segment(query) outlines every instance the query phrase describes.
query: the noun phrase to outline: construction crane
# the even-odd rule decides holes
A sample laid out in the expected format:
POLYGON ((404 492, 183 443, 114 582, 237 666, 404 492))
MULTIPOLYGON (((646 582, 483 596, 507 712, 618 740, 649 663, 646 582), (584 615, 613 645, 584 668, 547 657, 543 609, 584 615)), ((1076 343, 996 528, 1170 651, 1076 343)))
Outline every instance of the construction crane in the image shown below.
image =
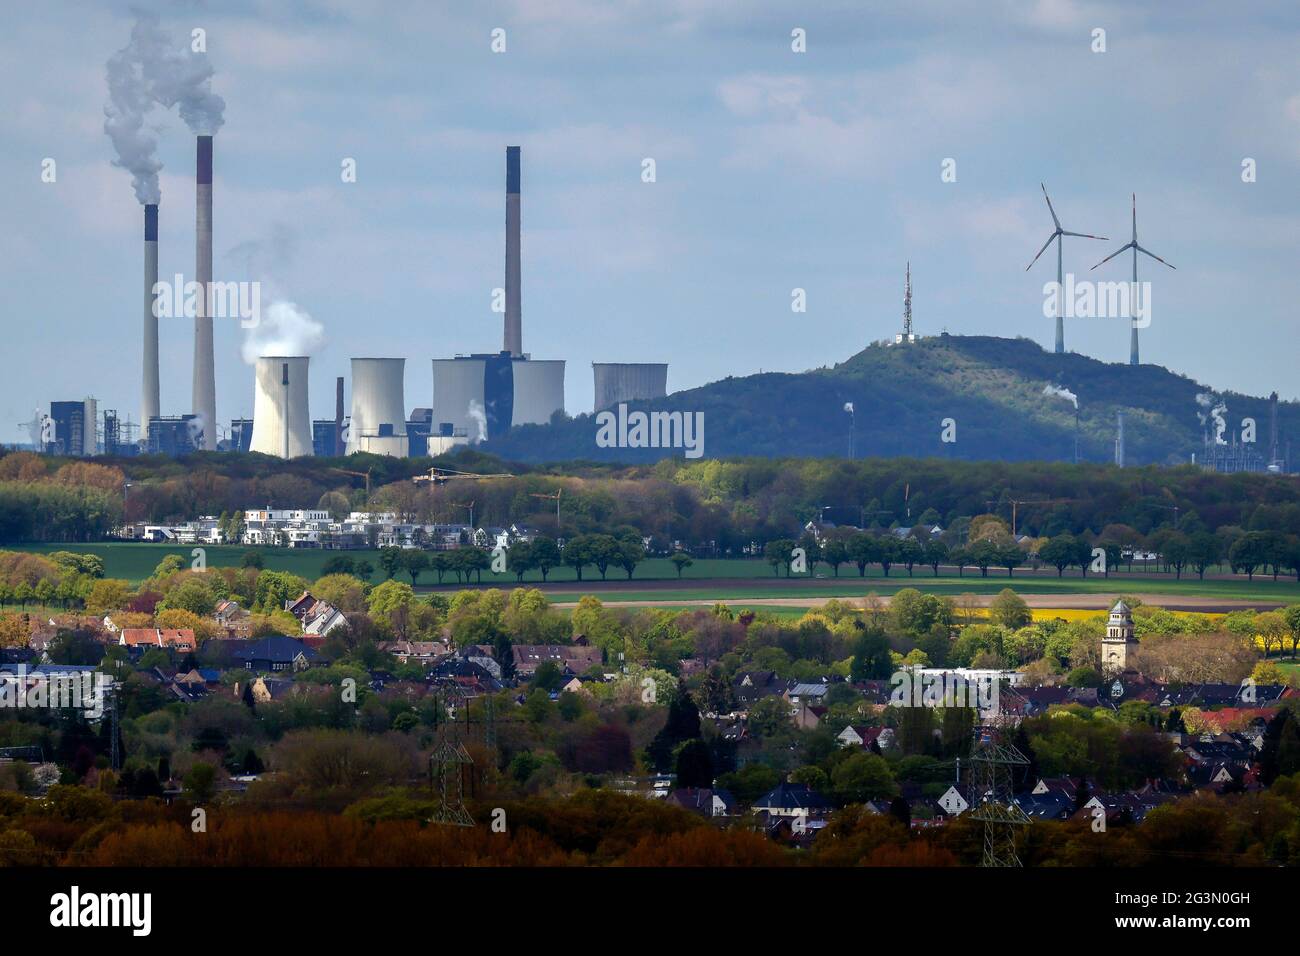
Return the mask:
MULTIPOLYGON (((1075 502, 1079 499, 1057 498, 1059 499, 1006 499, 1012 506, 1011 516, 1012 520, 1011 534, 1014 539, 1017 527, 1017 511, 1019 504, 1030 505, 1069 503, 1075 502)), ((996 500, 986 500, 985 505, 992 507, 997 507, 1002 503, 1002 499, 996 500)))
POLYGON ((488 479, 513 478, 514 475, 506 473, 494 473, 490 474, 465 472, 446 468, 432 467, 427 474, 413 476, 412 481, 417 482, 431 482, 435 484, 440 484, 459 479, 473 479, 477 480, 488 479))
POLYGON ((536 493, 530 493, 530 497, 550 500, 554 500, 556 505, 556 509, 557 529, 560 521, 560 503, 563 490, 561 486, 554 494, 536 493))
POLYGON ((327 470, 355 477, 365 478, 365 489, 368 499, 371 489, 371 474, 373 469, 369 468, 364 472, 353 471, 336 467, 332 467, 327 470))

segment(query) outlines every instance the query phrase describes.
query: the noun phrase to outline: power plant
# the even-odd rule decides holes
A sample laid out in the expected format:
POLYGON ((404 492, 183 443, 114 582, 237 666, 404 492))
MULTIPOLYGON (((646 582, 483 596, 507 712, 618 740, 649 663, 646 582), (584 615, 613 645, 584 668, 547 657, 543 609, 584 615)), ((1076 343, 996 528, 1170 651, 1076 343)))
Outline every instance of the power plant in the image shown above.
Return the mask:
POLYGON ((250 451, 289 459, 313 454, 311 421, 308 402, 308 372, 309 358, 305 356, 286 357, 264 356, 257 359, 255 371, 255 403, 250 451))
POLYGON ((594 393, 594 411, 612 408, 621 403, 666 398, 668 365, 664 363, 593 363, 594 393))
POLYGON ((346 454, 365 452, 406 458, 409 449, 403 391, 405 358, 353 358, 351 362, 352 380, 352 398, 350 424, 347 431, 346 454))

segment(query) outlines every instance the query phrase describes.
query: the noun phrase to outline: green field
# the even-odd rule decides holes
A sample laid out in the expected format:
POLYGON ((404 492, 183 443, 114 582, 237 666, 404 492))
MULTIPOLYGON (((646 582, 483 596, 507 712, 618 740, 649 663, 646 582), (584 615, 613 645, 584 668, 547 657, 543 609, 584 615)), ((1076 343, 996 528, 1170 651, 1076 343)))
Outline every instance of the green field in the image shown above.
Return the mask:
MULTIPOLYGON (((576 593, 593 593, 607 600, 680 602, 706 600, 747 601, 759 605, 764 598, 861 597, 872 591, 884 596, 909 586, 940 594, 993 594, 1008 586, 1023 594, 1088 594, 1145 593, 1192 598, 1242 600, 1266 603, 1294 603, 1300 600, 1300 587, 1293 578, 1276 581, 1258 574, 1255 580, 1216 577, 1199 582, 1194 575, 1176 581, 1172 575, 1113 572, 1110 578, 1080 577, 1077 572, 1058 578, 1054 571, 1019 570, 1009 582, 1005 571, 982 578, 977 574, 932 576, 928 568, 918 568, 910 579, 904 568, 894 567, 886 579, 877 568, 861 579, 852 566, 843 567, 837 579, 823 566, 818 566, 818 577, 776 577, 765 560, 697 559, 679 581, 674 566, 664 558, 649 558, 638 567, 633 581, 628 582, 624 573, 611 568, 606 582, 590 567, 579 585, 572 568, 557 568, 548 575, 557 601, 576 600, 576 593)), ((41 553, 67 549, 101 556, 107 576, 138 582, 148 577, 165 555, 175 554, 190 562, 192 547, 116 542, 108 543, 28 546, 15 549, 41 553)), ((309 549, 298 550, 258 548, 267 569, 289 571, 311 580, 319 577, 323 563, 336 553, 370 561, 380 579, 378 551, 333 552, 309 549)), ((214 567, 237 567, 248 548, 237 546, 206 546, 207 565, 214 567)), ((515 586, 514 574, 483 574, 483 585, 515 586)), ((437 576, 427 571, 419 579, 420 590, 434 589, 437 576)), ((540 583, 540 575, 533 571, 524 578, 527 584, 540 583)), ((455 589, 455 577, 448 574, 442 589, 455 589)))

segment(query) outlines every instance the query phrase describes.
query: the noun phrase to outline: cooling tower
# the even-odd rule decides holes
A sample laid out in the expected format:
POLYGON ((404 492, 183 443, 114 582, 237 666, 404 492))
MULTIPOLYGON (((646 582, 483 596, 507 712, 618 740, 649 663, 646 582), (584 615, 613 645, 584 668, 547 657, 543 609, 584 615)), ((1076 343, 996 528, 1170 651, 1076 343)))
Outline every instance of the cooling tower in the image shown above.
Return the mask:
POLYGON ((506 243, 505 286, 506 307, 503 350, 513 357, 520 357, 522 353, 520 220, 520 147, 507 147, 506 243))
POLYGON ((286 458, 313 455, 312 427, 308 403, 308 357, 267 357, 259 357, 256 364, 253 432, 250 451, 286 458))
POLYGON ((144 281, 142 355, 142 392, 141 423, 147 429, 149 420, 160 416, 158 333, 158 318, 154 311, 154 288, 158 280, 158 204, 145 204, 144 209, 144 281))
POLYGON ((667 364, 661 363, 593 363, 595 404, 594 411, 616 407, 619 403, 664 398, 666 394, 667 364))
POLYGON ((441 423, 449 423, 457 430, 463 430, 472 442, 484 440, 488 437, 487 428, 485 394, 485 370, 487 358, 433 359, 433 426, 436 433, 441 423))
POLYGON ((203 424, 202 448, 212 450, 216 448, 216 414, 213 327, 212 317, 209 313, 209 289, 212 278, 212 196, 213 140, 211 135, 199 135, 197 140, 196 191, 196 260, 195 277, 200 293, 196 301, 192 409, 203 424))
POLYGON ((564 411, 564 380, 565 360, 534 360, 516 359, 513 363, 513 406, 511 420, 511 425, 538 424, 548 424, 555 411, 564 411))
POLYGON ((364 452, 401 457, 407 457, 409 447, 406 426, 403 388, 405 358, 353 358, 351 362, 352 378, 352 395, 351 414, 346 453, 364 452))

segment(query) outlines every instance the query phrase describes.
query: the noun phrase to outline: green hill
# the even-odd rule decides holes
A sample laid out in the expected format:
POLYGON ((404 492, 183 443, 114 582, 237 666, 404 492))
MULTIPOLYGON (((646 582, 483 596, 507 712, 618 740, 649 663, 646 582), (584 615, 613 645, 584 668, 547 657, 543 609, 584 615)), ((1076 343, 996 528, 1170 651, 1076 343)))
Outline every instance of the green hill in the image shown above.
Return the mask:
MULTIPOLYGON (((940 457, 973 460, 1071 460, 1074 452, 1074 409, 1067 399, 1042 394, 1048 384, 1068 389, 1079 397, 1079 452, 1081 461, 1113 462, 1117 410, 1125 411, 1127 464, 1177 464, 1201 457, 1203 432, 1197 396, 1212 389, 1159 366, 1104 363, 1080 354, 1054 355, 1028 339, 940 335, 905 346, 873 344, 839 365, 795 374, 768 373, 728 378, 630 408, 704 413, 706 456, 842 456, 848 454, 850 419, 843 406, 852 401, 856 413, 855 450, 856 457, 940 457), (956 442, 941 442, 941 422, 948 417, 956 422, 956 442)), ((595 416, 583 415, 548 425, 519 427, 479 448, 509 460, 538 462, 580 459, 642 463, 682 453, 680 449, 597 448, 595 416)), ((1215 392, 1216 401, 1226 402, 1228 432, 1240 429, 1243 416, 1256 419, 1258 448, 1267 458, 1269 437, 1269 399, 1215 392)), ((1280 434, 1300 434, 1300 403, 1279 402, 1280 434)))

